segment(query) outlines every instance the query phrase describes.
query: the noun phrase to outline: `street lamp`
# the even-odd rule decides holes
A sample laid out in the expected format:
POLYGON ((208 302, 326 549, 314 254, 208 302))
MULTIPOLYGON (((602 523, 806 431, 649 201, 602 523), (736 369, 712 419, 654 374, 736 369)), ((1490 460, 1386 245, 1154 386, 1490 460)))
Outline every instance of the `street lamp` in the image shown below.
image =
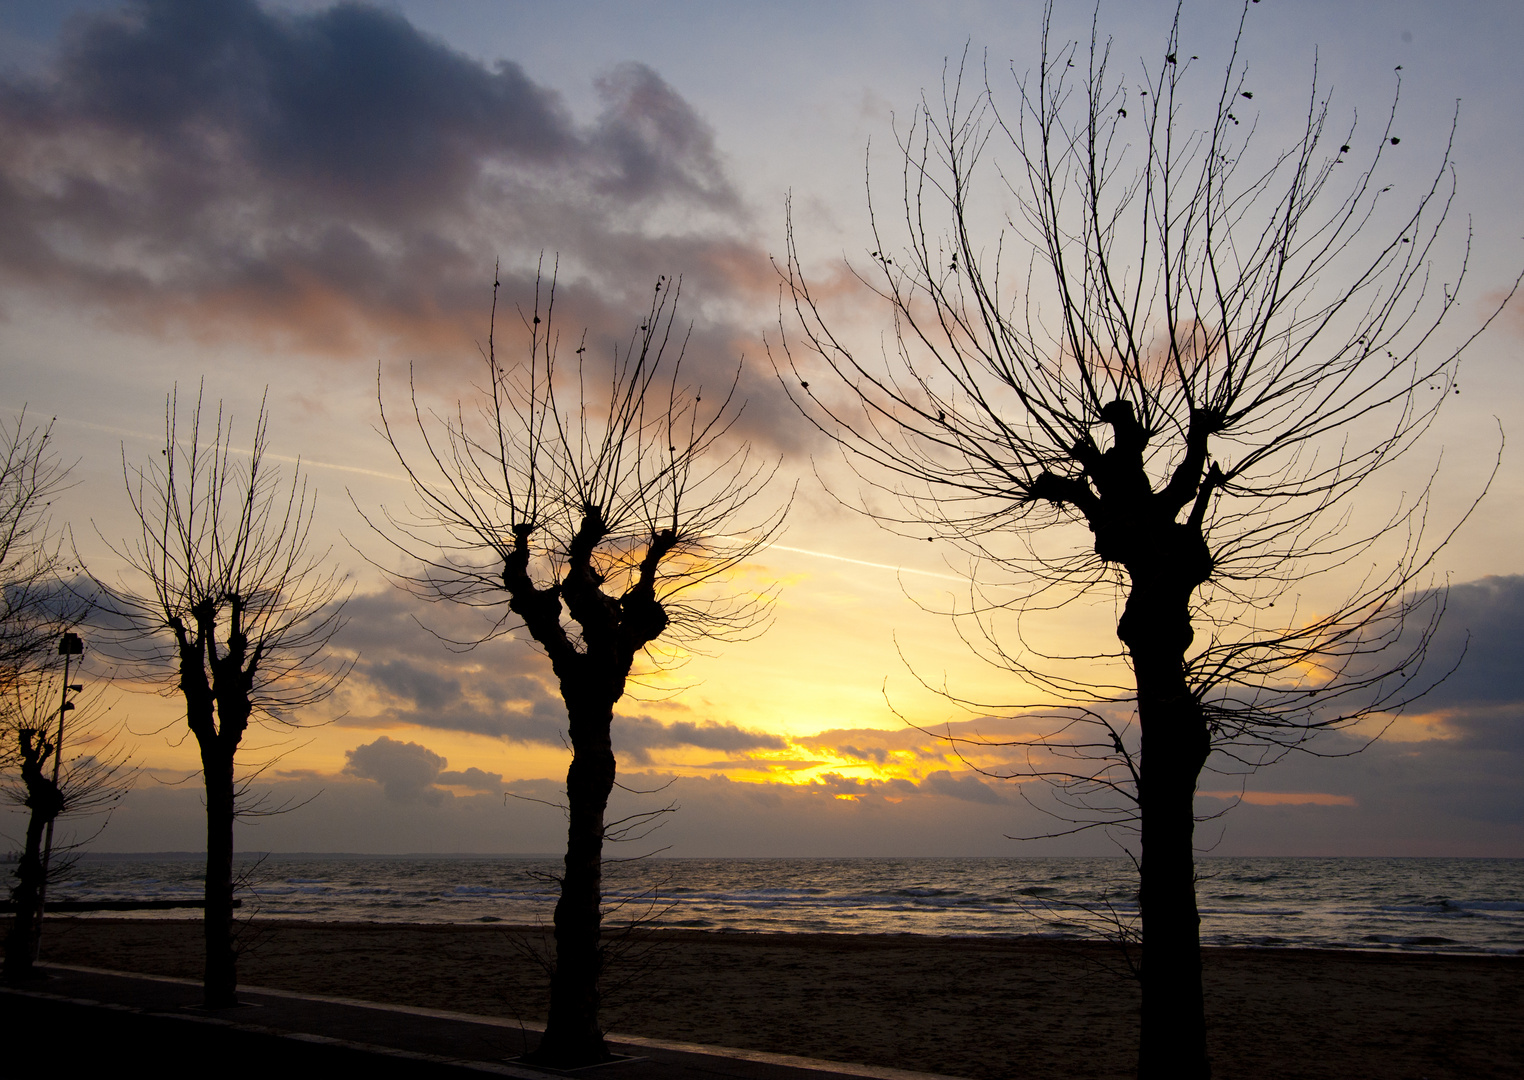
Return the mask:
MULTIPOLYGON (((68 700, 70 692, 79 693, 83 691, 83 684, 69 682, 70 662, 73 657, 82 655, 84 649, 81 637, 74 632, 65 632, 59 637, 58 654, 64 657, 65 665, 58 721, 58 733, 54 750, 53 781, 54 789, 58 790, 64 735, 65 714, 76 707, 74 703, 68 700)), ((39 886, 37 917, 40 923, 45 905, 47 883, 55 819, 49 819, 46 828, 45 844, 42 859, 42 879, 39 886)))

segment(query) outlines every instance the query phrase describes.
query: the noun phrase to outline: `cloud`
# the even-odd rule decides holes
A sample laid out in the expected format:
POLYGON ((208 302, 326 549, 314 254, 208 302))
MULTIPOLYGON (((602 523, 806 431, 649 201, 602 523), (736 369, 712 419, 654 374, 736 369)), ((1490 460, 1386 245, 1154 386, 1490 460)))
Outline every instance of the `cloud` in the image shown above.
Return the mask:
MULTIPOLYGON (((677 802, 651 846, 671 845, 670 855, 705 857, 787 856, 984 856, 1115 855, 1118 847, 1100 830, 1027 842, 1009 839, 1053 832, 1054 822, 1017 797, 1002 805, 943 796, 918 797, 900 785, 876 795, 871 784, 839 778, 816 784, 746 783, 719 777, 681 777, 657 795, 638 795, 615 788, 610 819, 677 802)), ((1517 857, 1524 854, 1524 826, 1518 816, 1485 823, 1470 815, 1478 806, 1458 807, 1444 797, 1455 779, 1445 776, 1435 791, 1426 786, 1429 765, 1397 747, 1378 744, 1365 754, 1336 761, 1296 758, 1283 776, 1290 790, 1353 793, 1357 805, 1286 804, 1237 806, 1229 815, 1197 825, 1197 846, 1222 855, 1424 855, 1517 857)), ((555 852, 565 850, 564 786, 558 778, 520 780, 480 793, 397 801, 379 782, 350 775, 274 779, 259 785, 271 802, 296 806, 289 814, 239 820, 237 847, 244 851, 441 852, 555 852), (503 800, 503 789, 525 797, 503 800)), ((198 784, 171 786, 147 783, 129 793, 91 849, 107 851, 198 850, 206 835, 198 784)), ((649 791, 674 779, 659 770, 624 774, 627 786, 649 791)), ((13 833, 26 822, 0 812, 0 823, 13 833)), ((1222 809, 1221 801, 1202 800, 1205 814, 1222 809)), ((1515 810, 1520 797, 1516 774, 1511 778, 1515 810)))
POLYGON ((0 78, 0 273, 14 284, 95 306, 141 331, 187 328, 202 338, 263 336, 334 354, 373 356, 376 341, 397 339, 426 354, 463 355, 483 322, 492 267, 500 256, 510 302, 532 289, 539 252, 560 253, 562 309, 603 336, 628 332, 658 273, 683 274, 702 309, 694 350, 733 366, 739 332, 721 311, 738 298, 767 295, 774 282, 707 123, 657 72, 641 64, 619 65, 596 82, 602 110, 589 124, 574 118, 556 91, 533 80, 511 59, 482 63, 421 32, 398 13, 356 3, 296 12, 265 9, 252 0, 136 0, 117 10, 80 16, 46 71, 0 78))
POLYGON ((598 185, 603 189, 634 200, 681 193, 703 204, 729 209, 739 208, 739 200, 721 166, 711 129, 677 93, 652 69, 640 63, 625 63, 597 80, 596 88, 605 106, 592 140, 595 156, 616 165, 598 185))
MULTIPOLYGON (((1372 744, 1356 733, 1330 732, 1311 743, 1312 754, 1295 753, 1245 779, 1244 803, 1221 820, 1224 850, 1245 853, 1482 855, 1519 852, 1524 821, 1524 789, 1517 780, 1524 771, 1524 576, 1498 576, 1450 586, 1442 620, 1431 641, 1421 679, 1445 679, 1407 709, 1406 716, 1390 734, 1372 744)), ((1215 800, 1237 794, 1232 791, 1203 791, 1208 814, 1222 807, 1215 800)), ((1205 780, 1203 787, 1227 786, 1205 780)))
POLYGON ((1426 697, 1421 707, 1492 704, 1524 701, 1524 576, 1494 576, 1449 587, 1443 618, 1430 649, 1430 664, 1440 673, 1457 664, 1456 670, 1426 697))
MULTIPOLYGON (((1429 645, 1420 679, 1443 679, 1406 711, 1415 719, 1419 730, 1433 733, 1435 743, 1449 742, 1448 753, 1502 754, 1524 766, 1524 576, 1493 576, 1451 586, 1445 595, 1443 617, 1429 645)), ((1411 638, 1418 628, 1409 626, 1406 631, 1411 638)), ((1411 740, 1411 728, 1402 733, 1411 740)))
POLYGON ((1476 313, 1479 319, 1484 319, 1496 312, 1507 301, 1506 306, 1502 308, 1501 324, 1510 333, 1519 338, 1524 339, 1524 298, 1515 293, 1510 301, 1508 289, 1495 289, 1484 294, 1476 304, 1476 313))
POLYGON ((463 694, 459 678, 444 676, 406 660, 392 660, 366 666, 366 673, 373 682, 396 695, 411 699, 418 708, 438 709, 458 701, 463 694))
POLYGON ((734 753, 755 750, 785 750, 788 745, 787 740, 779 736, 726 723, 681 721, 665 724, 648 716, 620 716, 614 721, 613 732, 615 747, 620 757, 642 765, 650 763, 652 749, 688 746, 734 753))
MULTIPOLYGON (((1112 854, 1104 839, 1079 838, 1055 844, 1017 845, 1006 837, 1013 832, 1036 832, 1042 822, 1026 807, 974 804, 949 798, 835 798, 854 789, 852 784, 798 786, 733 782, 723 778, 681 778, 658 794, 642 795, 615 788, 608 812, 612 820, 678 803, 648 843, 610 854, 633 854, 670 843, 670 855, 706 857, 787 856, 926 856, 1042 854, 1060 850, 1112 854)), ((276 780, 259 785, 272 803, 291 803, 294 811, 270 817, 239 819, 237 845, 239 851, 443 853, 462 852, 557 853, 565 847, 564 784, 554 779, 515 780, 505 788, 522 797, 504 800, 498 787, 487 792, 398 801, 378 781, 346 776, 276 780)), ((205 839, 205 817, 197 787, 148 784, 128 794, 92 851, 197 850, 205 839)), ((628 786, 644 790, 659 788, 674 778, 668 773, 627 774, 628 786)), ((18 820, 0 808, 0 825, 15 829, 18 820)))
POLYGON ((439 773, 435 781, 439 786, 464 788, 474 792, 491 793, 501 791, 505 784, 504 779, 501 774, 487 772, 474 767, 459 771, 446 771, 439 773))
POLYGON ((889 751, 882 747, 861 748, 847 744, 842 744, 834 747, 835 752, 844 756, 866 761, 870 760, 882 765, 888 760, 889 751))
POLYGON ((488 160, 552 161, 574 155, 579 141, 555 95, 533 84, 516 64, 503 62, 489 69, 420 34, 401 16, 379 9, 346 4, 305 15, 269 14, 249 0, 149 0, 85 23, 66 48, 59 66, 60 81, 51 95, 34 86, 24 98, 41 107, 32 129, 85 126, 138 141, 158 185, 138 189, 146 195, 189 188, 198 209, 258 183, 336 210, 371 219, 434 212, 467 190, 488 160))
POLYGON ((1198 798, 1218 799, 1258 806, 1355 806, 1357 801, 1352 796, 1313 792, 1217 791, 1197 791, 1198 798))
POLYGON ((496 792, 505 785, 502 776, 472 767, 462 771, 445 771, 447 759, 418 743, 403 742, 383 736, 346 752, 347 762, 343 771, 349 775, 379 783, 390 801, 401 803, 422 802, 437 806, 445 796, 444 787, 460 787, 476 792, 496 792))
POLYGON ((966 774, 956 777, 948 770, 939 770, 926 776, 919 785, 922 791, 938 794, 965 801, 992 805, 1009 803, 1010 799, 978 776, 966 774))
MULTIPOLYGON (((478 610, 452 604, 426 604, 397 589, 352 596, 345 610, 347 622, 333 644, 356 658, 352 672, 340 692, 344 725, 357 727, 410 726, 480 734, 526 744, 560 747, 566 744, 567 714, 547 658, 527 640, 488 640, 465 652, 454 651, 444 642, 480 640, 491 627, 478 610)), ((725 722, 662 721, 646 715, 616 715, 612 732, 619 756, 640 765, 653 763, 655 751, 692 747, 732 753, 786 749, 787 739, 725 722)))
POLYGON ((986 805, 1009 805, 1013 800, 981 777, 967 773, 955 776, 947 770, 938 770, 917 781, 905 778, 884 779, 856 777, 830 772, 819 775, 802 784, 777 785, 792 790, 803 790, 826 794, 834 798, 856 800, 867 799, 900 802, 920 796, 942 797, 986 805))
POLYGON ((424 801, 437 804, 444 795, 434 786, 447 762, 445 758, 416 743, 396 741, 384 735, 373 741, 346 752, 347 763, 343 771, 360 778, 375 781, 381 785, 390 800, 401 803, 424 801))

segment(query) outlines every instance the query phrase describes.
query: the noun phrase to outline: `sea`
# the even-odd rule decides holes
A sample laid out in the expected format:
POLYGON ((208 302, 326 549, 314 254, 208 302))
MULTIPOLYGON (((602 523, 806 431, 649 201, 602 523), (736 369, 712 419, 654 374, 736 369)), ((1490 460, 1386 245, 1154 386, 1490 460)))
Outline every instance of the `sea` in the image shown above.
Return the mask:
MULTIPOLYGON (((1136 879, 1123 858, 653 858, 605 864, 605 925, 641 924, 718 932, 798 932, 1095 938, 1136 930, 1136 879)), ((1198 860, 1198 896, 1204 943, 1217 946, 1293 947, 1479 954, 1524 954, 1524 859, 1450 858, 1208 858, 1198 860)), ((549 924, 555 899, 558 862, 553 856, 274 854, 242 857, 237 865, 243 913, 271 919, 391 922, 549 924)), ((102 901, 195 900, 203 889, 201 857, 188 854, 86 855, 49 889, 49 900, 102 901)), ((131 912, 140 918, 184 918, 188 911, 131 912)))

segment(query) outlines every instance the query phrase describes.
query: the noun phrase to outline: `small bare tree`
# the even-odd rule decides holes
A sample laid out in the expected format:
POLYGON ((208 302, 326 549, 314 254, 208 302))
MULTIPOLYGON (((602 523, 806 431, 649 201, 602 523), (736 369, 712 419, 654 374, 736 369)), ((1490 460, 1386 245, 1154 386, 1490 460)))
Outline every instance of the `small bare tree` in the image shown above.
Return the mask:
POLYGON ((101 585, 106 626, 118 633, 119 657, 164 683, 164 693, 183 697, 188 725, 199 746, 206 794, 207 864, 205 883, 205 997, 209 1008, 236 1005, 236 957, 233 917, 233 837, 236 798, 235 757, 249 724, 260 717, 277 724, 297 724, 297 711, 329 696, 350 668, 325 653, 341 624, 348 579, 309 548, 316 500, 298 466, 288 484, 265 467, 268 416, 262 405, 248 452, 234 449, 232 423, 218 407, 214 423, 205 424, 199 392, 187 435, 179 426, 177 393, 167 398, 165 446, 146 466, 123 463, 127 492, 141 532, 112 550, 130 566, 121 582, 101 585))
POLYGON ((405 519, 387 513, 389 542, 427 565, 403 583, 419 596, 498 609, 493 637, 522 626, 549 658, 567 708, 572 757, 567 776, 568 841, 554 921, 556 947, 548 1025, 534 1060, 560 1068, 587 1065, 608 1057, 599 1021, 602 848, 611 828, 604 815, 617 772, 611 737, 612 715, 641 659, 660 665, 657 647, 739 639, 755 632, 766 615, 770 594, 714 589, 767 544, 782 522, 783 512, 740 520, 773 473, 731 434, 741 409, 734 378, 707 399, 682 366, 686 335, 674 325, 679 283, 660 279, 641 327, 608 366, 588 360, 584 337, 569 373, 558 364, 554 282, 536 289, 533 313, 523 319, 529 340, 524 363, 500 364, 489 332, 478 415, 470 420, 464 406, 444 418, 426 413, 412 388, 411 450, 382 405, 383 431, 411 480, 421 506, 405 519))
POLYGON ((0 768, 6 777, 6 794, 28 809, 28 827, 11 894, 16 915, 7 944, 5 970, 7 978, 23 978, 31 972, 41 928, 41 900, 46 880, 44 836, 51 837, 53 820, 73 803, 88 801, 81 785, 61 785, 48 711, 41 705, 57 658, 59 638, 81 617, 89 601, 75 594, 63 579, 70 569, 63 555, 62 534, 52 527, 51 504, 66 484, 68 471, 52 451, 52 424, 29 426, 24 410, 12 423, 0 421, 0 768))
POLYGON ((773 356, 794 400, 870 483, 900 500, 875 516, 910 535, 950 538, 975 561, 971 642, 1034 689, 1032 706, 1049 707, 1053 729, 1026 744, 1028 770, 1055 782, 1071 827, 1132 826, 1141 847, 1142 1077, 1208 1076, 1194 874, 1194 794, 1204 767, 1254 769, 1327 729, 1393 715, 1428 684, 1413 681, 1444 601, 1421 587, 1446 536, 1426 531, 1433 477, 1375 518, 1353 496, 1416 445, 1456 386, 1458 359, 1475 334, 1444 342, 1438 331, 1455 306, 1466 258, 1447 281, 1433 272, 1454 190, 1447 157, 1397 216, 1389 216, 1384 175, 1400 141, 1392 122, 1332 132, 1327 96, 1314 74, 1299 134, 1266 155, 1252 145, 1254 94, 1243 56, 1247 2, 1230 58, 1203 100, 1193 96, 1179 17, 1134 80, 1116 75, 1109 42, 1093 31, 1088 47, 1051 41, 1046 11, 1038 68, 1016 79, 1016 112, 1004 113, 988 84, 970 93, 955 72, 936 111, 923 104, 903 141, 905 248, 896 250, 874 220, 874 275, 860 278, 893 312, 894 346, 872 359, 830 329, 800 269, 791 227, 784 275, 795 323, 773 356), (1115 599, 1119 645, 1061 657, 1029 622, 1094 594, 1115 599), (979 165, 999 146, 1014 160, 998 173, 998 197, 1016 208, 987 240, 979 165), (1352 582, 1342 601, 1299 606, 1293 592, 1315 578, 1328 590, 1352 582), (1019 619, 1015 636, 996 627, 1006 612, 1019 619))
MULTIPOLYGON (((127 755, 116 745, 116 730, 103 724, 95 699, 68 700, 84 688, 69 682, 68 666, 60 670, 37 670, 11 687, 0 708, 0 797, 27 810, 27 828, 11 895, 14 920, 6 945, 4 969, 7 980, 24 980, 32 975, 41 939, 45 887, 73 864, 83 840, 76 839, 60 847, 53 843, 53 830, 59 818, 108 814, 126 792, 130 775, 127 755)), ((64 641, 78 643, 76 635, 64 634, 64 641)))

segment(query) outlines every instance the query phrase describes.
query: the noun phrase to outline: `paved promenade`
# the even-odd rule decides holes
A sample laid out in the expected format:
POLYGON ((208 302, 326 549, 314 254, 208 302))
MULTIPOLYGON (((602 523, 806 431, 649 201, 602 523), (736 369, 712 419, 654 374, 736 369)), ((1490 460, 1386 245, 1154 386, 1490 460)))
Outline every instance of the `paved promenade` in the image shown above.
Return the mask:
MULTIPOLYGON (((68 965, 42 964, 46 978, 22 987, 0 987, 0 1035, 8 1046, 27 1045, 75 1075, 100 1070, 101 1076, 122 1071, 128 1064, 160 1068, 215 1069, 221 1076, 280 1080, 279 1069, 364 1069, 368 1077, 456 1077, 486 1074, 536 1080, 556 1075, 510 1061, 537 1042, 539 1028, 501 1019, 254 988, 240 988, 240 1006, 216 1011, 201 1008, 200 984, 187 980, 145 976, 68 965)), ((932 1080, 927 1074, 611 1034, 611 1049, 629 1059, 567 1074, 615 1080, 932 1080)))

